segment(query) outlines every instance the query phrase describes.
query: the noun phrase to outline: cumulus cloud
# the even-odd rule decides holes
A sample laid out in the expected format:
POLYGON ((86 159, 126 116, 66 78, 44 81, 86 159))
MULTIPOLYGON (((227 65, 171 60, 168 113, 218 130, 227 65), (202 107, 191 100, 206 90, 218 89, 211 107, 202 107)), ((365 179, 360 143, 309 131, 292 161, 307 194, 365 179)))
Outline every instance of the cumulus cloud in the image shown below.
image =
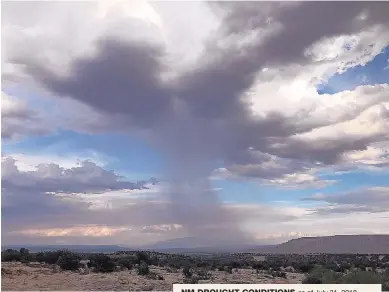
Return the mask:
POLYGON ((20 190, 27 190, 47 193, 48 192, 74 193, 87 192, 101 192, 109 190, 128 189, 140 189, 145 188, 145 182, 139 182, 135 183, 122 180, 112 171, 106 170, 90 161, 82 161, 78 167, 73 167, 69 169, 65 169, 55 164, 39 164, 34 171, 20 171, 15 164, 15 160, 10 156, 2 158, 2 187, 5 191, 17 189, 20 190))
POLYGON ((145 226, 141 228, 141 231, 145 233, 161 233, 170 232, 178 230, 182 228, 182 226, 178 224, 164 224, 160 225, 155 225, 145 226))
POLYGON ((228 179, 240 181, 250 180, 265 185, 273 185, 278 187, 293 188, 322 188, 327 186, 336 182, 335 180, 329 180, 321 179, 316 172, 320 170, 313 163, 305 162, 300 160, 294 159, 281 158, 277 156, 263 153, 258 151, 249 150, 241 153, 233 158, 235 163, 231 164, 227 164, 227 168, 220 168, 213 171, 212 176, 213 179, 228 179))
POLYGON ((63 220, 65 224, 78 224, 72 218, 80 217, 91 208, 91 202, 87 200, 77 200, 78 194, 99 194, 110 191, 125 191, 137 189, 138 190, 147 189, 157 182, 152 179, 148 181, 131 182, 118 176, 114 172, 106 170, 90 161, 81 162, 78 166, 67 168, 61 167, 56 164, 38 164, 34 170, 20 170, 11 156, 2 157, 2 209, 4 229, 13 229, 12 225, 49 224, 63 220))
POLYGON ((67 228, 38 229, 33 229, 23 230, 10 233, 13 234, 17 234, 37 236, 52 237, 75 236, 98 237, 107 236, 111 236, 124 231, 131 230, 125 227, 114 228, 105 226, 96 226, 92 225, 90 226, 82 226, 67 228))

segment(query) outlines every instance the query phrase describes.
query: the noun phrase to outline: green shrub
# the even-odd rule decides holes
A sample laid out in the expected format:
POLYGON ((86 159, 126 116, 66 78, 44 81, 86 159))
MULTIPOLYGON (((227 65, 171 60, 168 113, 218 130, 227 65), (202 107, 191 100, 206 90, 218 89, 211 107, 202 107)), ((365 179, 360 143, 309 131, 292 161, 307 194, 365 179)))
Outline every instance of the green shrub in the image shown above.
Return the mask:
POLYGON ((185 278, 183 282, 185 283, 183 284, 198 284, 199 280, 199 278, 195 275, 192 276, 187 278, 185 278))
POLYGON ((133 267, 133 259, 129 257, 124 257, 120 258, 117 262, 117 266, 118 265, 123 268, 128 268, 126 269, 131 270, 133 267))
POLYGON ((233 270, 232 272, 232 267, 230 266, 225 266, 224 268, 225 272, 230 273, 228 274, 232 274, 233 270))
POLYGON ((115 270, 115 263, 112 259, 112 258, 104 254, 95 254, 91 256, 90 255, 89 260, 90 260, 88 264, 89 267, 94 268, 95 272, 107 273, 112 272, 115 270))
POLYGON ((372 272, 360 271, 356 271, 347 274, 340 279, 340 283, 343 284, 381 284, 382 280, 382 278, 379 274, 372 272))
POLYGON ((299 271, 303 273, 310 273, 311 271, 314 267, 315 266, 311 263, 295 263, 293 264, 293 268, 294 268, 299 271))
POLYGON ((322 284, 322 283, 321 279, 315 278, 317 277, 307 276, 302 282, 302 284, 322 284))
POLYGON ((322 275, 321 279, 323 284, 334 284, 339 282, 343 275, 342 273, 338 273, 331 270, 327 271, 325 271, 322 275))
POLYGON ((11 249, 6 249, 8 250, 2 251, 1 255, 1 259, 3 262, 7 262, 20 261, 22 257, 19 251, 11 249))
POLYGON ((197 277, 198 275, 199 280, 207 280, 211 279, 212 275, 211 273, 206 270, 203 269, 201 270, 196 271, 197 277))
POLYGON ((29 254, 29 250, 25 248, 21 248, 19 251, 21 255, 28 255, 29 254))
POLYGON ((148 264, 151 264, 151 260, 148 254, 144 252, 137 252, 136 255, 136 259, 135 263, 138 264, 142 264, 140 263, 144 262, 148 264))
POLYGON ((19 252, 21 256, 21 260, 19 260, 23 263, 28 263, 32 261, 33 259, 32 253, 31 255, 29 251, 29 250, 25 248, 21 248, 19 252))
POLYGON ((70 252, 66 252, 59 256, 59 257, 57 261, 57 265, 62 269, 65 270, 69 270, 73 271, 78 269, 80 266, 80 256, 74 253, 70 252))
POLYGON ((138 267, 138 275, 145 275, 149 274, 150 270, 149 271, 149 267, 147 263, 143 261, 143 263, 142 261, 138 267))
POLYGON ((42 252, 38 252, 35 257, 36 261, 40 262, 44 262, 48 264, 56 264, 60 256, 69 252, 70 251, 64 250, 60 250, 56 251, 52 251, 42 252))
POLYGON ((183 273, 186 278, 187 276, 187 278, 192 276, 193 274, 193 272, 192 272, 190 267, 189 266, 185 266, 183 269, 183 273))
POLYGON ((284 278, 286 279, 287 277, 285 272, 279 271, 275 271, 271 272, 271 275, 274 277, 279 277, 284 278))

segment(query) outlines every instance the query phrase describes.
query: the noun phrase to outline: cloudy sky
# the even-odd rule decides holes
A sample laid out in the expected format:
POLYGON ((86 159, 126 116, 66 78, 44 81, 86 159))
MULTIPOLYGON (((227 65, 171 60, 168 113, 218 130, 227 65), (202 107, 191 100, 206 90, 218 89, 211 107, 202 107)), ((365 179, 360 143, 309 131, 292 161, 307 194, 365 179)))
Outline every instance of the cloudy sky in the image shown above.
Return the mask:
POLYGON ((132 1, 62 2, 14 2, 2 2, 2 196, 2 244, 36 243, 145 245, 176 238, 195 237, 201 242, 217 236, 218 242, 277 243, 296 237, 341 234, 389 234, 389 2, 154 2, 132 1))

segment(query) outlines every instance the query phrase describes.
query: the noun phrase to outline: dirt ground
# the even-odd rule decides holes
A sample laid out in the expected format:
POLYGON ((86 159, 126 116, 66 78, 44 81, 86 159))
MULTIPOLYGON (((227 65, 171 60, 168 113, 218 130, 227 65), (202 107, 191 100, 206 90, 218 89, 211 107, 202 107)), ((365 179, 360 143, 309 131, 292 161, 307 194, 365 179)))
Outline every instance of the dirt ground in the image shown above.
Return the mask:
MULTIPOLYGON (((176 271, 172 271, 167 268, 151 267, 150 271, 163 276, 164 280, 151 279, 145 276, 138 276, 135 270, 127 271, 122 271, 105 274, 97 273, 82 274, 78 272, 60 271, 56 267, 45 264, 34 263, 27 265, 20 263, 2 263, 1 291, 22 290, 39 290, 43 291, 56 290, 103 290, 107 291, 110 290, 121 291, 126 290, 149 291, 153 290, 158 291, 164 291, 171 290, 174 283, 183 283, 184 278, 181 270, 176 271)), ((264 283, 301 283, 303 275, 295 273, 287 273, 287 279, 281 278, 275 278, 261 273, 257 274, 255 270, 240 269, 230 274, 218 271, 212 271, 213 276, 211 280, 201 281, 199 283, 245 284, 264 283)))

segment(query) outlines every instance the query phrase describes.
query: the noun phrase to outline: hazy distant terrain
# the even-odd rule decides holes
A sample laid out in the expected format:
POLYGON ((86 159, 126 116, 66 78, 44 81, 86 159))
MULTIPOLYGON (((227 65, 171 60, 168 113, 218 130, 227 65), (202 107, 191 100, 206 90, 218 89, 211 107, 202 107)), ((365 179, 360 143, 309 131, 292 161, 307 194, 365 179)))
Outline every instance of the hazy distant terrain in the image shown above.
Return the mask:
POLYGON ((254 249, 249 251, 253 252, 273 254, 302 254, 313 253, 336 254, 389 254, 389 235, 336 235, 338 236, 316 237, 310 237, 295 239, 293 239, 285 243, 273 246, 254 249))
POLYGON ((14 249, 18 250, 21 248, 25 248, 30 249, 28 250, 32 252, 49 251, 54 251, 64 249, 70 250, 76 252, 92 252, 90 253, 96 252, 111 253, 113 252, 129 250, 130 248, 117 245, 6 245, 1 248, 3 250, 10 249, 14 249))
POLYGON ((26 246, 31 252, 48 251, 63 249, 68 249, 77 252, 103 252, 107 253, 120 251, 137 250, 141 250, 158 251, 168 253, 215 253, 224 252, 228 253, 241 252, 272 254, 307 254, 312 253, 335 254, 389 254, 389 235, 335 235, 337 236, 319 237, 308 237, 293 239, 287 242, 277 245, 249 246, 220 246, 202 245, 193 238, 182 238, 166 241, 143 247, 130 247, 115 245, 40 245, 24 246, 18 245, 6 246, 2 246, 2 250, 9 249, 19 249, 26 246))

